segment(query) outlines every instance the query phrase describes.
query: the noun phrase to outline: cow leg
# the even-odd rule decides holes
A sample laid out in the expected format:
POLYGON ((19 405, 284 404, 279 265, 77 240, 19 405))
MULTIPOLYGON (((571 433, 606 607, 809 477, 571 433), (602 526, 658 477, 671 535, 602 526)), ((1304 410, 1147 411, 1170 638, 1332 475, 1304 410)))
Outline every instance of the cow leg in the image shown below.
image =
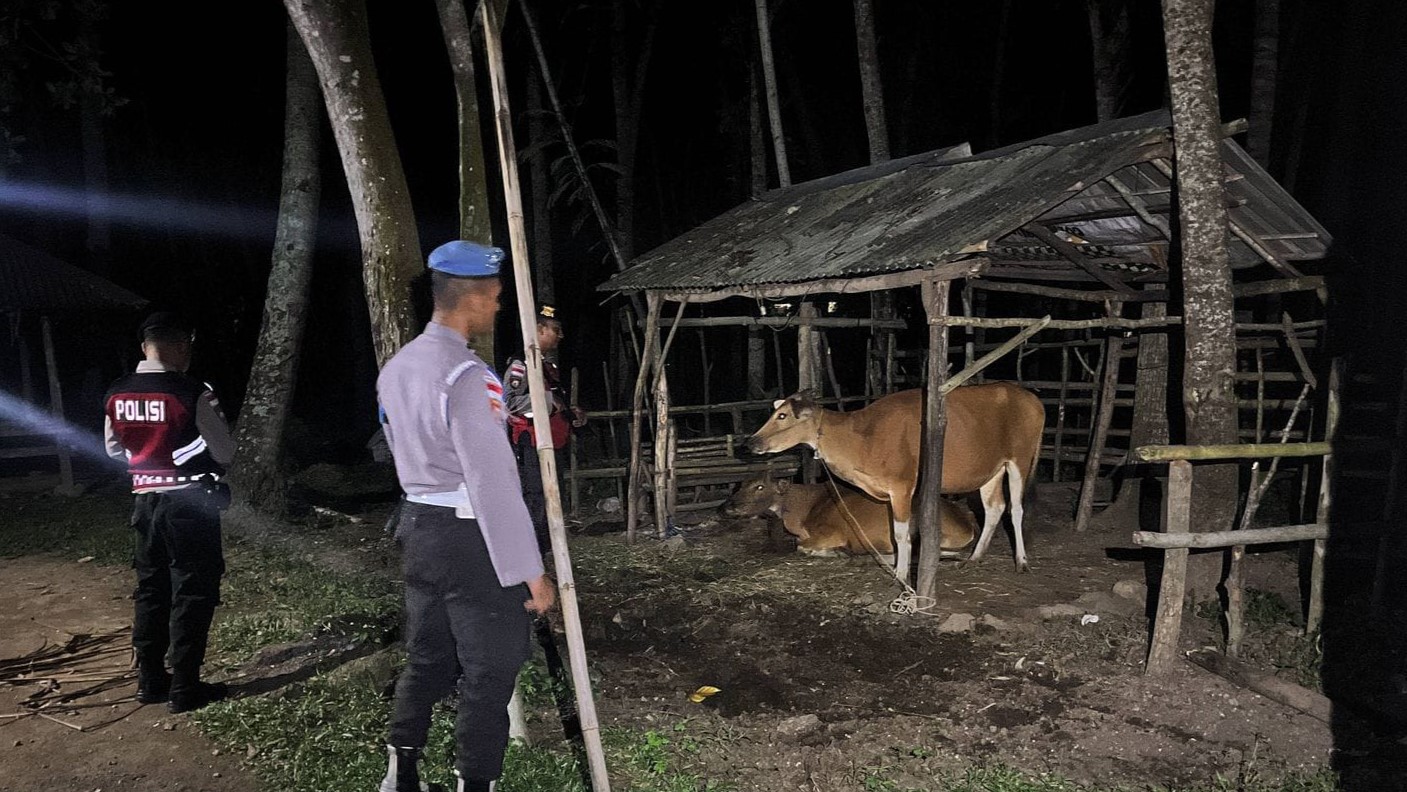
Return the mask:
POLYGON ((1004 469, 986 483, 979 489, 984 510, 984 525, 979 539, 968 562, 979 562, 984 556, 1005 510, 1005 500, 1002 484, 1004 469))
POLYGON ((1024 544, 1023 530, 1024 508, 1024 490, 1026 485, 1018 466, 1015 462, 1007 462, 1006 467, 1010 492, 1009 500, 1015 541, 1015 560, 1017 572, 1030 572, 1024 544))
POLYGON ((893 525, 895 556, 895 573, 905 584, 910 583, 911 551, 911 533, 910 522, 893 519, 893 525))

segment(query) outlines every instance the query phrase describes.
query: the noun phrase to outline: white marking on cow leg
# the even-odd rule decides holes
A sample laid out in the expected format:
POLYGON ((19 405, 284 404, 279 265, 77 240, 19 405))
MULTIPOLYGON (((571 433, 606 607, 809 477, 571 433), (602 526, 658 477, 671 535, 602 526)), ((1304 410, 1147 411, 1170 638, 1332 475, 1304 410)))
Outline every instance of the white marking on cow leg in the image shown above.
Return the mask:
POLYGON ((999 472, 979 489, 984 510, 984 523, 981 535, 968 562, 980 561, 984 556, 1005 510, 1005 501, 1002 487, 1003 471, 999 472))
POLYGON ((881 562, 889 566, 894 566, 896 559, 896 555, 892 553, 888 554, 879 554, 879 558, 881 562))
POLYGON ((1025 483, 1018 466, 1014 461, 1007 461, 1006 466, 1010 492, 1010 504, 1015 544, 1015 560, 1017 572, 1030 572, 1024 544, 1023 529, 1024 509, 1023 500, 1025 483))
POLYGON ((910 583, 911 541, 911 531, 909 522, 895 520, 893 523, 894 541, 896 552, 895 573, 905 583, 910 583))

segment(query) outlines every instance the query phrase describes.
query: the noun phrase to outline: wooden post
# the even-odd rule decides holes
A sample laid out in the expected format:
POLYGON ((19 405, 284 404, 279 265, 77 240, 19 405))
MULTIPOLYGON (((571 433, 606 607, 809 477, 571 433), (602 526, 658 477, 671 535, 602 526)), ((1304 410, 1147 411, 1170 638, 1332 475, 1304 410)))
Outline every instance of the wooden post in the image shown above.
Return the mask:
MULTIPOLYGON (((964 368, 971 367, 975 359, 975 332, 973 328, 968 327, 964 329, 965 342, 964 347, 964 368)), ((971 279, 964 279, 961 296, 963 316, 967 318, 973 318, 973 291, 971 279)), ((979 376, 978 382, 985 378, 979 376)))
MULTIPOLYGON (((811 392, 819 399, 822 395, 819 339, 817 332, 810 323, 801 323, 798 328, 798 391, 811 392)), ((816 466, 813 453, 806 449, 801 451, 803 460, 802 475, 803 481, 808 484, 816 481, 816 466)), ((803 300, 799 309, 799 316, 805 319, 815 319, 817 315, 815 303, 809 300, 803 300)))
POLYGON ((1052 480, 1059 483, 1062 478, 1062 464, 1066 415, 1066 403, 1070 371, 1070 348, 1064 345, 1061 349, 1061 365, 1060 384, 1058 393, 1057 412, 1054 440, 1054 455, 1052 467, 1052 480))
POLYGON ((768 112, 768 117, 780 187, 787 187, 791 185, 791 180, 782 125, 771 42, 769 14, 766 0, 755 0, 760 49, 760 57, 764 80, 768 112))
POLYGON ((828 378, 830 382, 833 394, 837 400, 837 411, 845 412, 846 408, 834 363, 828 337, 824 331, 820 331, 821 349, 828 378))
POLYGON ((631 454, 626 484, 627 542, 634 542, 639 523, 642 476, 642 425, 645 389, 653 366, 654 355, 658 347, 658 321, 661 313, 663 300, 659 292, 649 290, 646 294, 647 308, 647 319, 644 330, 647 339, 636 380, 632 404, 632 418, 630 432, 630 444, 631 454))
POLYGON ((558 482, 556 457, 552 447, 547 396, 542 369, 542 354, 536 343, 533 285, 517 168, 517 151, 514 144, 497 4, 489 1, 480 6, 486 54, 490 72, 498 140, 499 158, 505 194, 521 334, 524 344, 537 445, 561 609, 567 639, 569 659, 584 742, 594 792, 609 792, 610 786, 590 678, 558 482))
MULTIPOLYGON (((1184 547, 1164 551, 1164 560, 1153 632, 1145 673, 1151 675, 1166 674, 1176 661, 1186 585, 1187 562, 1189 551, 1184 547)), ((1191 533, 1192 464, 1185 460, 1177 460, 1170 463, 1166 523, 1166 533, 1191 533)))
MULTIPOLYGON (((42 337, 48 377, 50 404, 50 409, 61 427, 64 421, 64 412, 63 399, 49 317, 41 316, 42 337)), ((58 491, 62 494, 71 495, 77 494, 74 487, 73 469, 70 449, 63 440, 56 438, 56 454, 58 458, 60 471, 60 487, 58 491)))
POLYGON ((772 343, 776 367, 776 375, 777 397, 781 398, 785 397, 788 393, 785 383, 784 373, 785 369, 781 350, 780 335, 778 332, 772 331, 772 343))
MULTIPOLYGON (((20 368, 21 396, 24 401, 30 404, 36 404, 32 371, 32 354, 22 323, 17 327, 18 349, 20 368)), ((124 364, 122 368, 125 372, 129 368, 124 364)))
POLYGON ((766 397, 765 376, 765 343, 761 333, 761 328, 753 326, 747 328, 747 399, 761 399, 766 397))
MULTIPOLYGON (((935 597, 936 591, 941 542, 940 514, 944 443, 947 425, 947 418, 942 388, 947 374, 948 333, 947 316, 951 281, 924 281, 921 287, 922 299, 929 323, 929 344, 925 403, 924 434, 918 507, 913 519, 918 525, 921 539, 917 593, 922 597, 935 597)), ((907 581, 909 570, 898 570, 907 581)))
MULTIPOLYGON (((1313 634, 1321 628, 1324 609, 1323 589, 1324 585, 1324 566, 1327 540, 1319 539, 1314 542, 1312 554, 1309 598, 1306 616, 1305 634, 1313 634)), ((1325 441, 1332 447, 1334 441, 1340 410, 1340 399, 1344 362, 1342 357, 1335 357, 1331 363, 1327 393, 1327 402, 1325 422, 1325 441)), ((1330 519, 1333 466, 1332 453, 1324 455, 1323 460, 1316 522, 1327 526, 1330 519)))
MULTIPOLYGON (((687 303, 687 298, 680 302, 673 324, 663 346, 658 348, 654 356, 653 389, 655 413, 653 499, 657 538, 663 539, 667 537, 669 521, 674 513, 672 506, 676 499, 673 493, 673 458, 670 447, 669 393, 667 375, 667 356, 675 338, 687 303)), ((658 334, 652 334, 651 344, 659 345, 658 334)))
MULTIPOLYGON (((702 400, 704 405, 711 405, 710 389, 711 367, 708 358, 706 339, 706 331, 700 327, 697 331, 701 358, 702 376, 702 400)), ((704 436, 711 436, 711 409, 706 409, 703 414, 704 428, 704 436)))
MULTIPOLYGON (((1075 528, 1077 532, 1085 531, 1092 516, 1095 486, 1098 479, 1103 450, 1106 443, 1114 409, 1122 351, 1122 337, 1117 330, 1111 329, 1105 342, 1102 386, 1098 399, 1097 411, 1092 426, 1090 441, 1078 506, 1075 528)), ((1112 318, 1118 318, 1122 303, 1112 299, 1108 304, 1108 315, 1112 318)))
POLYGON ((677 461, 677 421, 669 420, 667 424, 666 459, 666 503, 667 513, 671 517, 678 512, 677 461))

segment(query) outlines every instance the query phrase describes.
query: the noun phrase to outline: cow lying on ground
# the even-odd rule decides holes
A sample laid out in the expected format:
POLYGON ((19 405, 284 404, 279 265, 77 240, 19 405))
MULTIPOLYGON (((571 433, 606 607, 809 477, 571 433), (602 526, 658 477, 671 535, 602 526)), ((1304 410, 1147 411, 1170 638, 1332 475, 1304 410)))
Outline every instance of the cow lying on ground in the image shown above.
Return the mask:
MULTIPOLYGON (((756 453, 777 453, 801 444, 809 445, 835 475, 857 486, 873 497, 890 502, 896 553, 896 571, 903 580, 909 580, 911 553, 910 523, 919 476, 924 398, 921 390, 906 390, 886 396, 857 411, 844 413, 824 409, 802 393, 776 402, 773 415, 749 440, 749 449, 756 453)), ((1002 482, 1009 484, 1017 570, 1028 571, 1023 535, 1023 498, 1034 471, 1042 440, 1044 407, 1033 393, 1012 383, 1002 382, 956 388, 946 396, 947 425, 944 446, 941 494, 964 494, 979 490, 984 508, 984 526, 970 560, 979 560, 985 553, 1007 505, 1002 482)))
MULTIPOLYGON (((889 505, 848 487, 838 486, 844 508, 837 502, 829 484, 797 484, 785 479, 774 479, 764 476, 744 482, 722 508, 724 514, 736 517, 754 517, 770 512, 780 517, 787 532, 798 538, 798 551, 808 555, 863 554, 873 550, 886 557, 893 552, 889 505)), ((942 500, 942 549, 957 550, 970 544, 976 534, 976 520, 964 505, 942 500)))

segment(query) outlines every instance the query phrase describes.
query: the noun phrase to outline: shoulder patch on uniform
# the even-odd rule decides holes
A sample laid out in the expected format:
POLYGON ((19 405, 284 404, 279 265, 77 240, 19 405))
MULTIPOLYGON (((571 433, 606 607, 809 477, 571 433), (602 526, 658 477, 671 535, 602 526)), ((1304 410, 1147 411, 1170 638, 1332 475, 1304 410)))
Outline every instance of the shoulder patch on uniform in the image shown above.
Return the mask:
POLYGON ((497 376, 491 369, 485 368, 484 379, 488 398, 491 410, 496 417, 502 417, 505 411, 504 396, 504 386, 497 376))
POLYGON ((450 371, 445 379, 445 386, 453 386, 463 374, 476 364, 476 361, 471 360, 463 362, 450 371))

